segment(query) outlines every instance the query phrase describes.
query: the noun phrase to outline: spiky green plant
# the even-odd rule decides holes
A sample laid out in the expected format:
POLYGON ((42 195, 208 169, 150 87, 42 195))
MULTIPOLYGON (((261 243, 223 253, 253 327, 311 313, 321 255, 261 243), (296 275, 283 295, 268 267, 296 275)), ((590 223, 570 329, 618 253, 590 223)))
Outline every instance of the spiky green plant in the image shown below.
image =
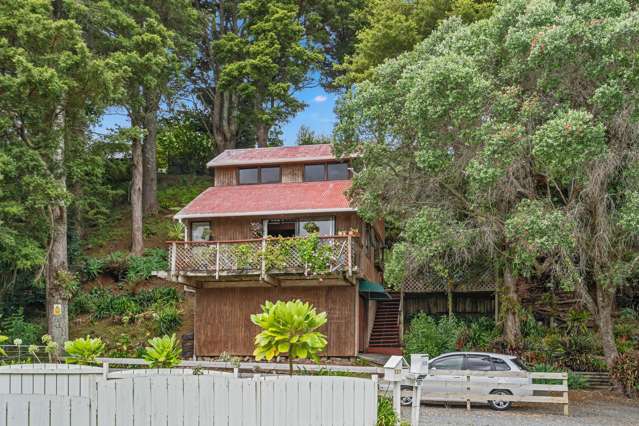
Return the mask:
POLYGON ((254 355, 257 360, 265 359, 269 360, 281 354, 287 354, 289 362, 289 372, 292 376, 293 368, 293 360, 310 358, 317 361, 318 353, 325 349, 327 343, 326 336, 316 330, 327 322, 325 311, 318 314, 313 306, 300 300, 286 302, 280 301, 273 303, 267 300, 262 307, 262 313, 251 315, 251 321, 264 330, 256 336, 254 355))
MULTIPOLYGON (((0 335, 0 345, 8 340, 8 337, 3 335, 0 335)), ((3 348, 1 346, 0 348, 0 356, 5 356, 7 355, 3 348)))
POLYGON ((155 337, 148 341, 149 346, 146 347, 143 357, 149 364, 152 368, 171 368, 181 363, 181 348, 175 334, 171 336, 155 337))
POLYGON ((105 345, 100 338, 92 338, 89 335, 85 338, 78 338, 72 341, 67 341, 64 346, 65 351, 67 355, 65 362, 69 364, 73 364, 88 365, 97 363, 96 358, 100 357, 105 352, 105 345))

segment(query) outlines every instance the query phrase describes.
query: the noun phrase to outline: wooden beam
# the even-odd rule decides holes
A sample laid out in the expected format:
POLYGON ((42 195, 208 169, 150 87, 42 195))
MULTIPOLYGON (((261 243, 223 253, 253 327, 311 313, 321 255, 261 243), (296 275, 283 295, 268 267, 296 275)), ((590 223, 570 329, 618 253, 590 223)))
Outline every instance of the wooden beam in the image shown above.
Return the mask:
POLYGON ((270 286, 275 287, 280 285, 280 280, 276 277, 272 276, 268 274, 264 274, 261 278, 261 281, 264 282, 270 286))

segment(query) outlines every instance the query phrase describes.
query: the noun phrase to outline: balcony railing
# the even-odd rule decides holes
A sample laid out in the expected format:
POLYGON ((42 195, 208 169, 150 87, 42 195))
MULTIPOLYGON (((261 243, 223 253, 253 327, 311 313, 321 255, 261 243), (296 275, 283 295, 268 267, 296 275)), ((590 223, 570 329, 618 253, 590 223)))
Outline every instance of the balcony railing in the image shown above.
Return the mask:
POLYGON ((343 236, 317 236, 286 238, 271 238, 225 241, 169 241, 169 258, 172 277, 183 274, 211 276, 218 280, 221 276, 244 275, 253 275, 258 274, 263 277, 275 274, 303 274, 307 276, 341 272, 352 274, 357 267, 356 262, 359 243, 359 237, 352 235, 343 236))

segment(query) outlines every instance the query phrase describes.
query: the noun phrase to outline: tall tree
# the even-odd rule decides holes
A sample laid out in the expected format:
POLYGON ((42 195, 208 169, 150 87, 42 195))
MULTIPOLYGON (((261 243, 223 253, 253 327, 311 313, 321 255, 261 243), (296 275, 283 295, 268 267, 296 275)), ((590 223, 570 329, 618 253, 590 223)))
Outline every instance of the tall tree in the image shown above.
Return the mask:
POLYGON ((361 26, 356 35, 353 52, 344 58, 342 62, 335 64, 336 85, 347 86, 371 77, 374 67, 388 59, 396 57, 403 52, 410 50, 433 31, 441 21, 451 16, 459 16, 467 23, 490 16, 495 4, 494 0, 417 0, 409 2, 402 0, 369 0, 364 9, 356 13, 361 26))
POLYGON ((131 137, 132 176, 130 193, 132 217, 131 240, 131 252, 140 256, 144 250, 143 239, 143 213, 157 213, 157 142, 158 116, 162 102, 168 102, 169 97, 177 91, 183 82, 181 77, 193 47, 189 40, 197 27, 197 13, 188 0, 155 1, 151 0, 126 1, 122 0, 101 1, 76 0, 71 11, 73 17, 83 26, 87 42, 97 54, 118 64, 125 74, 123 95, 116 103, 126 108, 133 131, 128 133, 131 137))
POLYGON ((311 45, 303 43, 305 34, 303 25, 299 22, 300 11, 296 2, 286 1, 247 0, 240 3, 238 13, 239 19, 242 27, 238 33, 226 33, 214 44, 221 57, 223 66, 220 76, 220 86, 241 93, 254 103, 256 138, 257 145, 265 148, 268 144, 269 131, 276 123, 281 122, 302 109, 305 104, 293 96, 293 92, 308 83, 308 75, 311 68, 321 60, 321 56, 311 45))
POLYGON ((80 26, 65 18, 66 11, 60 1, 12 0, 0 3, 0 55, 2 66, 0 77, 0 132, 3 136, 0 157, 3 169, 0 174, 20 179, 21 185, 12 182, 3 188, 1 222, 6 233, 3 238, 2 263, 16 272, 43 266, 35 275, 36 281, 42 274, 46 282, 46 301, 49 333, 61 348, 68 336, 68 301, 76 278, 68 271, 67 234, 67 209, 71 199, 67 186, 68 165, 71 161, 74 148, 87 143, 86 131, 90 122, 101 109, 110 88, 111 77, 105 65, 93 57, 83 41, 80 26), (34 233, 35 228, 42 231, 43 236, 34 233))
POLYGON ((639 97, 636 90, 639 66, 634 59, 639 53, 639 16, 636 3, 617 0, 612 4, 593 1, 575 3, 547 0, 532 3, 518 0, 500 2, 491 18, 465 26, 459 18, 448 20, 412 51, 375 69, 370 81, 364 81, 344 97, 339 106, 338 149, 343 150, 361 149, 361 170, 355 177, 352 194, 364 216, 383 216, 403 225, 401 252, 393 256, 395 272, 417 263, 443 274, 453 265, 489 256, 490 264, 503 279, 502 320, 507 345, 517 348, 519 336, 517 282, 531 278, 542 279, 576 291, 597 322, 607 363, 611 366, 617 354, 613 331, 615 295, 620 286, 629 285, 639 263, 639 198, 636 179, 639 174, 639 97))

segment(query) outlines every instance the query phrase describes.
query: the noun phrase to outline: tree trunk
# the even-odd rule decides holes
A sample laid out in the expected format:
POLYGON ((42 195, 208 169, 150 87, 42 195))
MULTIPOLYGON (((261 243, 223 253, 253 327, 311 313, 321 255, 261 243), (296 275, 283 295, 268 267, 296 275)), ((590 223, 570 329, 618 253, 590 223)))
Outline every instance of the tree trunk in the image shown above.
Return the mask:
MULTIPOLYGON (((50 205, 51 225, 50 243, 46 267, 46 296, 48 333, 58 345, 58 351, 62 350, 64 344, 68 339, 68 292, 65 286, 70 278, 68 271, 67 230, 67 208, 63 201, 50 205)), ((53 156, 51 166, 52 174, 62 189, 66 191, 66 175, 65 164, 66 143, 64 134, 65 116, 64 108, 60 107, 56 112, 54 127, 60 132, 58 146, 53 156)))
POLYGON ((68 270, 67 249, 67 215, 66 206, 62 204, 51 207, 52 225, 50 248, 47 261, 46 274, 46 294, 48 333, 58 345, 58 350, 62 350, 69 337, 68 308, 68 292, 65 285, 70 277, 68 270))
POLYGON ((519 306, 519 302, 517 293, 516 280, 509 267, 505 267, 503 271, 503 282, 504 296, 500 299, 502 300, 503 324, 503 336, 506 343, 510 349, 515 349, 520 346, 521 338, 520 320, 518 310, 519 306))
POLYGON ((147 104, 147 111, 151 111, 145 114, 144 126, 146 131, 143 147, 143 213, 152 215, 158 213, 159 207, 157 196, 157 130, 158 126, 157 119, 157 106, 150 100, 147 104))
POLYGON ((268 139, 269 127, 266 123, 260 122, 259 121, 256 125, 256 138, 257 146, 261 148, 263 147, 267 147, 268 145, 268 139))
POLYGON ((616 345, 614 334, 614 325, 612 316, 615 302, 615 288, 612 284, 607 286, 597 284, 597 299, 598 311, 595 317, 596 318, 602 343, 605 359, 609 369, 613 365, 615 358, 619 355, 616 345))
POLYGON ((131 226, 131 253, 138 256, 142 255, 144 250, 143 231, 143 197, 142 193, 143 177, 143 155, 141 141, 141 136, 133 137, 132 146, 132 169, 131 192, 131 217, 132 221, 131 226))

